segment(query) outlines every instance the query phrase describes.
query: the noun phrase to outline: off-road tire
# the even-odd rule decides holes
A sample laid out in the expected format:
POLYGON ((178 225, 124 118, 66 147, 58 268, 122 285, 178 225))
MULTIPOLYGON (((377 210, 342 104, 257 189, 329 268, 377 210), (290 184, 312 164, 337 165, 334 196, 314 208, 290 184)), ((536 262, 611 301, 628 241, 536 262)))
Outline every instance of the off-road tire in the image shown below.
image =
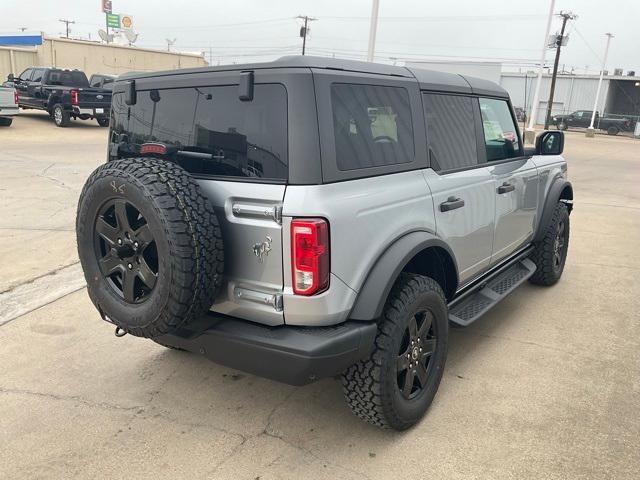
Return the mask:
POLYGON ((96 118, 97 122, 100 127, 108 127, 109 125, 109 118, 96 118))
POLYGON ((374 349, 369 357, 348 368, 342 375, 343 390, 347 402, 354 414, 363 420, 379 427, 400 430, 407 429, 420 420, 433 400, 443 374, 446 359, 448 339, 448 317, 447 300, 439 284, 431 278, 413 274, 401 274, 389 295, 378 328, 374 349), (409 321, 416 312, 425 308, 434 313, 432 322, 437 332, 435 351, 429 361, 434 361, 424 389, 413 399, 407 399, 402 396, 398 383, 396 364, 404 333, 409 321))
POLYGON ((569 242, 570 231, 569 212, 566 204, 562 202, 558 202, 555 207, 552 215, 551 220, 545 229, 544 235, 540 241, 536 242, 534 250, 530 258, 536 265, 537 269, 528 281, 534 284, 548 286, 555 284, 561 278, 566 261, 569 242), (558 237, 558 227, 560 223, 564 223, 564 241, 561 261, 558 266, 555 261, 556 245, 556 241, 558 237))
POLYGON ((7 127, 11 126, 13 120, 12 118, 0 117, 0 127, 7 127))
POLYGON ((618 134, 620 131, 621 130, 617 127, 615 126, 611 126, 607 128, 607 134, 610 135, 614 136, 618 134))
POLYGON ((154 338, 171 332, 208 311, 221 285, 224 265, 223 244, 221 230, 213 207, 201 191, 197 182, 182 168, 171 162, 150 158, 133 158, 108 162, 98 168, 91 174, 82 191, 79 202, 76 223, 78 251, 86 279, 89 296, 101 314, 130 334, 143 337, 154 338), (113 288, 113 283, 100 271, 96 228, 99 211, 109 202, 131 202, 146 220, 155 242, 157 251, 157 279, 151 292, 141 301, 129 302, 113 288))
POLYGON ((65 110, 62 104, 55 104, 52 109, 51 114, 55 124, 59 127, 67 127, 70 122, 70 115, 69 111, 65 110))

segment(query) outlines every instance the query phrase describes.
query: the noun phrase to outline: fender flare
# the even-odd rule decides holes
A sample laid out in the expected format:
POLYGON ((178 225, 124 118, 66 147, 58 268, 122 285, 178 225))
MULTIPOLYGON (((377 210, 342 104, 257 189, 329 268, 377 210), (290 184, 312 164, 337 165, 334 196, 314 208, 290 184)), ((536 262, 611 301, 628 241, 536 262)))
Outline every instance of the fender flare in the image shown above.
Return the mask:
POLYGON ((458 279, 458 269, 456 260, 450 248, 444 241, 432 234, 425 231, 414 231, 403 236, 394 241, 382 254, 370 270, 360 290, 350 314, 349 318, 355 320, 371 320, 378 319, 382 314, 383 309, 390 291, 402 270, 416 254, 429 247, 439 247, 445 250, 451 258, 455 267, 456 283, 458 279))
MULTIPOLYGON (((547 226, 551 220, 555 206, 559 201, 563 190, 568 187, 571 193, 571 199, 573 199, 573 190, 572 185, 569 181, 562 177, 557 177, 553 182, 548 192, 536 231, 532 242, 537 242, 541 240, 544 235, 547 226)), ((571 212, 571 204, 569 207, 569 212, 571 212)))

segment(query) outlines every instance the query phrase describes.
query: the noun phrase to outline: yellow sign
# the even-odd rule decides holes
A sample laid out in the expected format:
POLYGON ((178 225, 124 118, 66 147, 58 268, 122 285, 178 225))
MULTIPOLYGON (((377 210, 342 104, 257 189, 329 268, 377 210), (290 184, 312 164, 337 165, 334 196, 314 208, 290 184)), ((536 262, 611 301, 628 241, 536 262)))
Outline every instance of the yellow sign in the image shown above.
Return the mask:
POLYGON ((126 29, 131 29, 133 24, 133 21, 132 16, 123 14, 121 14, 120 17, 121 28, 126 29))

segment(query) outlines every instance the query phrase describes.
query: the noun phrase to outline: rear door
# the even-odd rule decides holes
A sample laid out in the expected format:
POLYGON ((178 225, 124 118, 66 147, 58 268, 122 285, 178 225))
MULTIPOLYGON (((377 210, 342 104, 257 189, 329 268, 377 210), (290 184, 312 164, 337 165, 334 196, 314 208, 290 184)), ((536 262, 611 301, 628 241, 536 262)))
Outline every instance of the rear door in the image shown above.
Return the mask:
POLYGON ((495 211, 495 229, 491 265, 496 264, 528 243, 532 237, 536 222, 537 210, 538 172, 532 158, 524 156, 521 139, 509 104, 505 99, 479 98, 480 115, 483 133, 483 142, 489 171, 494 181, 495 211))
POLYGON ((458 266, 460 285, 466 283, 484 271, 489 266, 492 250, 495 204, 494 179, 485 164, 478 140, 477 99, 468 96, 436 93, 423 93, 423 100, 431 165, 431 169, 425 170, 425 176, 433 196, 437 233, 453 250, 458 266))
POLYGON ((136 79, 137 103, 131 107, 123 106, 118 98, 113 103, 128 111, 115 117, 113 141, 127 140, 126 144, 119 146, 120 156, 135 155, 142 143, 159 142, 177 149, 175 161, 196 177, 215 209, 221 224, 224 242, 225 270, 225 286, 212 307, 215 311, 271 325, 283 324, 282 292, 283 286, 281 210, 288 176, 287 89, 273 74, 256 71, 252 101, 239 100, 239 72, 228 72, 136 79), (129 117, 128 123, 121 133, 116 133, 125 115, 129 117))

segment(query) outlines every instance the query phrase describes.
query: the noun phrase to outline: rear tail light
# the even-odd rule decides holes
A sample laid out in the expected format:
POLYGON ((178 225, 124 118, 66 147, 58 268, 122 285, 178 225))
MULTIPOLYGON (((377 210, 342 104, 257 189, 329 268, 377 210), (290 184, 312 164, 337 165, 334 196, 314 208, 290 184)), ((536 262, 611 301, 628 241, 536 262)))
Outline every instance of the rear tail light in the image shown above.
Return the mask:
POLYGON ((312 218, 308 219, 294 219, 291 224, 292 285, 294 293, 298 295, 310 296, 325 291, 329 286, 330 264, 328 223, 322 219, 312 218))
POLYGON ((19 102, 19 98, 17 90, 14 90, 14 102, 17 106, 19 102))
POLYGON ((164 155, 167 153, 167 149, 165 145, 160 143, 145 143, 140 146, 140 154, 157 154, 164 155))
POLYGON ((71 100, 71 104, 75 106, 78 105, 78 91, 76 90, 71 90, 70 93, 71 100))

